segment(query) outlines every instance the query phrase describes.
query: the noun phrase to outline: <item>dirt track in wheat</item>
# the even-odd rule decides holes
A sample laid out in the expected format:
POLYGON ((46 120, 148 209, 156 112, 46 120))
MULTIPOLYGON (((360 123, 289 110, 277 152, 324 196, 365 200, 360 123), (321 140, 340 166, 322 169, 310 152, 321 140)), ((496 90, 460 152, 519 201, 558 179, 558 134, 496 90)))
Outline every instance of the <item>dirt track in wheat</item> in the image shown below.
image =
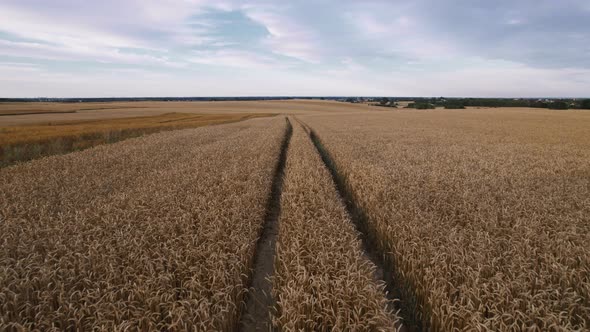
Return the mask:
POLYGON ((388 310, 383 285, 374 279, 375 266, 364 256, 358 235, 337 192, 329 172, 323 163, 310 138, 299 123, 295 123, 287 159, 283 192, 281 200, 281 210, 275 268, 276 272, 273 281, 273 294, 277 300, 278 312, 274 318, 275 325, 286 331, 324 331, 339 330, 378 331, 394 331, 398 317, 388 310))

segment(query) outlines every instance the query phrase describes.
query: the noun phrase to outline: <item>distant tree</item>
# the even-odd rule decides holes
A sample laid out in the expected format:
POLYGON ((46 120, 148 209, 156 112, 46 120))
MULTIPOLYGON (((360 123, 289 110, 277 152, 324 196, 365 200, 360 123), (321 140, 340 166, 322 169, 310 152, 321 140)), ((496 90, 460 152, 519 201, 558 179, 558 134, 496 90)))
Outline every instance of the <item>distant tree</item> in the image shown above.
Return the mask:
POLYGON ((408 104, 407 108, 422 109, 433 109, 436 107, 430 103, 426 102, 416 102, 408 104))
POLYGON ((351 103, 353 103, 357 100, 355 98, 349 97, 344 101, 351 103))
POLYGON ((445 104, 444 107, 446 109, 465 109, 465 106, 458 104, 445 104))
POLYGON ((582 100, 580 106, 581 109, 590 109, 590 99, 584 99, 586 100, 582 100))
POLYGON ((537 101, 531 101, 530 106, 530 107, 537 108, 548 108, 548 103, 544 101, 540 100, 535 100, 537 101))
POLYGON ((443 105, 445 109, 465 109, 465 106, 462 100, 450 99, 451 100, 446 100, 443 105))
POLYGON ((569 104, 564 101, 558 100, 549 104, 549 108, 552 109, 565 110, 569 108, 569 104))

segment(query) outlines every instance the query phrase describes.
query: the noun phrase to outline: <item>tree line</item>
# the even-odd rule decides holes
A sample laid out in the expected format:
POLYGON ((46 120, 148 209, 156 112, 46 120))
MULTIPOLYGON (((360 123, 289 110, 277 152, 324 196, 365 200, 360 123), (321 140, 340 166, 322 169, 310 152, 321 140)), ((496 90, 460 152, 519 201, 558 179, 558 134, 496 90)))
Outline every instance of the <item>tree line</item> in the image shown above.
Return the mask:
MULTIPOLYGON (((590 99, 518 99, 496 98, 452 98, 437 97, 433 98, 410 98, 414 101, 405 108, 424 109, 433 109, 438 107, 442 107, 446 109, 463 109, 467 107, 525 107, 555 109, 590 109, 590 99)), ((375 106, 396 107, 398 101, 411 99, 407 97, 403 98, 396 98, 379 97, 377 98, 369 98, 368 101, 376 102, 375 106)))

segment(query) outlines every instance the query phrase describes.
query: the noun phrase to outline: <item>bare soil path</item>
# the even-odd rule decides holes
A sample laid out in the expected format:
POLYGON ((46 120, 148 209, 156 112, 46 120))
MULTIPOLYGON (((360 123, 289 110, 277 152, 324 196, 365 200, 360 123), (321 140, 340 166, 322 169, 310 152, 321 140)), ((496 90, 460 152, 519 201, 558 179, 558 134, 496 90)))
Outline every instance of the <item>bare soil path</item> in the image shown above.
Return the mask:
POLYGON ((267 204, 264 224, 261 235, 257 243, 254 264, 253 273, 251 278, 252 282, 246 298, 244 311, 240 320, 239 331, 267 331, 272 330, 272 323, 271 314, 276 305, 276 301, 272 296, 272 284, 270 280, 274 272, 274 260, 276 249, 276 242, 279 229, 278 220, 281 208, 280 206, 285 166, 288 148, 292 132, 292 126, 287 118, 287 129, 283 140, 280 157, 275 171, 270 195, 267 204))

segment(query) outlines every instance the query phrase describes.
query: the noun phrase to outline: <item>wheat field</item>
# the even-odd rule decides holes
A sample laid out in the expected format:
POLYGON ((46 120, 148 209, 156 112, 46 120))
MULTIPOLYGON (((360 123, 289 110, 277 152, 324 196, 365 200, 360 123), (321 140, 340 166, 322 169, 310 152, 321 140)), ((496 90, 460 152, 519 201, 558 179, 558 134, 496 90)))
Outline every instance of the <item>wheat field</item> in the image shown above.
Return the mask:
POLYGON ((212 125, 242 121, 246 119, 273 115, 271 114, 204 114, 169 113, 150 116, 77 121, 73 120, 6 126, 0 126, 0 167, 51 155, 67 153, 88 148, 93 146, 116 142, 125 139, 163 131, 212 125))
POLYGON ((378 331, 394 331, 398 317, 388 310, 383 285, 374 280, 375 267, 363 254, 357 233, 336 190, 329 173, 306 132, 300 124, 294 124, 293 133, 288 152, 281 206, 273 291, 278 305, 278 313, 275 318, 276 326, 285 331, 326 331, 339 330, 378 331))
POLYGON ((262 226, 262 217, 285 125, 284 118, 262 121, 256 120, 219 127, 209 127, 162 133, 61 156, 50 157, 3 169, 0 174, 0 233, 2 237, 0 256, 0 330, 97 330, 112 331, 135 330, 231 330, 237 323, 257 237, 262 226))
POLYGON ((399 111, 388 114, 332 117, 310 116, 308 122, 315 130, 332 157, 340 174, 354 198, 367 214, 369 226, 396 275, 405 303, 423 329, 438 331, 465 330, 512 331, 531 330, 585 330, 590 328, 590 133, 590 118, 585 112, 517 111, 506 109, 487 111, 399 111))
MULTIPOLYGON (((187 113, 244 116, 239 122, 162 132, 0 168, 0 331, 81 331, 250 331, 241 322, 258 289, 253 276, 269 281, 272 304, 261 309, 277 331, 590 331, 590 113, 583 111, 558 111, 516 108, 449 110, 403 110, 333 102, 296 101, 228 102, 195 104, 99 105, 104 110, 77 110, 73 113, 40 114, 38 119, 84 120, 136 116, 167 116, 165 110, 187 108, 187 113), (270 257, 261 254, 269 223, 277 225, 276 249, 270 257), (271 273, 261 272, 255 263, 263 259, 273 261, 271 273), (251 113, 280 115, 248 119, 251 113)), ((0 126, 33 126, 31 115, 0 116, 0 126)), ((55 105, 40 105, 51 111, 55 105)))

